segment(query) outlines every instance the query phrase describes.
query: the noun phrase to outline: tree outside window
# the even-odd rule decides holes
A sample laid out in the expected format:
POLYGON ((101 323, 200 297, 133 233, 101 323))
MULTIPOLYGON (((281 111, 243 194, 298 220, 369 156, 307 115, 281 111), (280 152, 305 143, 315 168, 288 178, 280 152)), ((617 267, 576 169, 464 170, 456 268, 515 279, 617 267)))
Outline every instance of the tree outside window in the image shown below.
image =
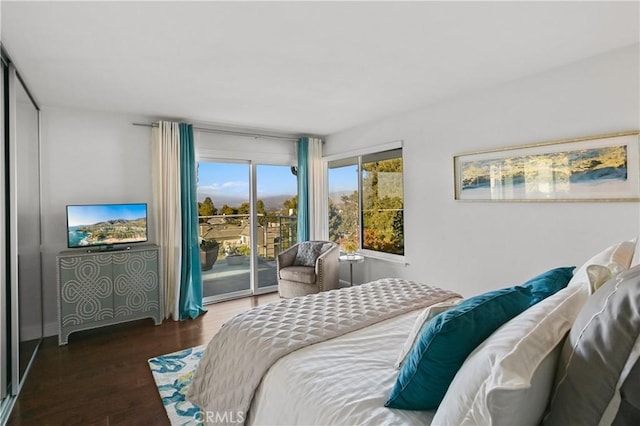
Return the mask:
POLYGON ((401 149, 369 155, 362 157, 362 217, 363 239, 362 248, 387 253, 404 255, 403 196, 403 166, 401 149))
POLYGON ((404 255, 403 184, 402 148, 329 162, 328 167, 329 191, 329 239, 338 243, 344 248, 347 243, 354 243, 360 248, 384 253, 404 255))

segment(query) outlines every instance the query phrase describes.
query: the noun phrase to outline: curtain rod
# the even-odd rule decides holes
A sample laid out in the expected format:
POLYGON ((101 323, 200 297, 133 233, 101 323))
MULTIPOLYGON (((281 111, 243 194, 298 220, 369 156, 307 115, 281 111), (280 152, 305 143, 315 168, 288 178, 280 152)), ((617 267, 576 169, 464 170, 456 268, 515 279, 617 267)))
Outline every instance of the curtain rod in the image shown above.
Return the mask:
MULTIPOLYGON (((229 130, 197 127, 195 125, 192 129, 196 130, 211 133, 225 134, 239 136, 247 136, 257 138, 267 138, 283 140, 292 141, 298 141, 298 138, 272 135, 229 130)), ((152 127, 158 127, 157 123, 148 124, 144 123, 131 123, 135 126, 152 127)))

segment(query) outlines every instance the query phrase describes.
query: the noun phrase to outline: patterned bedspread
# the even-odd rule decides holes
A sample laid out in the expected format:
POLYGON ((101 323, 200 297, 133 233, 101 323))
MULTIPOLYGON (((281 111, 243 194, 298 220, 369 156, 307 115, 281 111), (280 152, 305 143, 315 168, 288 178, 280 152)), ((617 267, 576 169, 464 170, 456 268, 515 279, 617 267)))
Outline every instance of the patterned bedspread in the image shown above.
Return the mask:
POLYGON ((221 419, 246 419, 253 396, 265 373, 280 358, 300 348, 334 338, 410 311, 461 296, 454 292, 411 281, 396 279, 383 279, 362 285, 290 299, 254 308, 236 316, 226 323, 210 342, 199 364, 187 395, 188 400, 202 408, 204 420, 208 416, 219 424, 221 419))

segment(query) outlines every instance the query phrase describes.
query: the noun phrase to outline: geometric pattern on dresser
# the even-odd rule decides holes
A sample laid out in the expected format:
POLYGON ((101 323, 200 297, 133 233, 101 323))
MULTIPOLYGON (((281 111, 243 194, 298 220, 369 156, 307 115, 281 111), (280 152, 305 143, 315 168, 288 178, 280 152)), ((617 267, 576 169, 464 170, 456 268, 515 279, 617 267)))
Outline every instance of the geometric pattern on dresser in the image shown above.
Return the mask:
POLYGON ((67 344, 69 335, 75 332, 145 318, 152 318, 157 326, 162 323, 162 290, 159 286, 158 259, 158 246, 140 246, 126 251, 105 253, 69 251, 58 253, 57 263, 59 330, 59 345, 67 344))
POLYGON ((110 277, 111 260, 109 255, 98 255, 89 258, 81 257, 72 257, 61 259, 60 264, 61 274, 64 284, 61 289, 62 307, 62 323, 66 326, 73 325, 113 318, 113 301, 111 296, 113 289, 113 283, 110 277))
POLYGON ((159 306, 157 292, 158 280, 157 267, 157 254, 154 250, 144 252, 113 255, 113 269, 115 316, 129 316, 137 312, 148 312, 158 310, 159 306))

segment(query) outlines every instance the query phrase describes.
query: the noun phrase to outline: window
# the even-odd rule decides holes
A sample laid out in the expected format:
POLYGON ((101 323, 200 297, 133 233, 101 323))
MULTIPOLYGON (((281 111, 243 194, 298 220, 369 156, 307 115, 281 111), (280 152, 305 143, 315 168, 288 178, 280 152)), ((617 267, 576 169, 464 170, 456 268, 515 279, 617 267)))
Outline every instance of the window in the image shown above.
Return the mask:
POLYGON ((390 150, 332 161, 328 162, 329 222, 329 239, 340 244, 343 249, 356 248, 391 254, 404 255, 403 185, 403 171, 402 148, 390 150))
POLYGON ((328 203, 329 215, 328 225, 329 229, 329 240, 336 242, 341 245, 343 249, 350 244, 354 244, 356 248, 360 248, 360 233, 358 175, 358 158, 349 158, 347 159, 330 162, 328 166, 328 185, 329 199, 328 203))

